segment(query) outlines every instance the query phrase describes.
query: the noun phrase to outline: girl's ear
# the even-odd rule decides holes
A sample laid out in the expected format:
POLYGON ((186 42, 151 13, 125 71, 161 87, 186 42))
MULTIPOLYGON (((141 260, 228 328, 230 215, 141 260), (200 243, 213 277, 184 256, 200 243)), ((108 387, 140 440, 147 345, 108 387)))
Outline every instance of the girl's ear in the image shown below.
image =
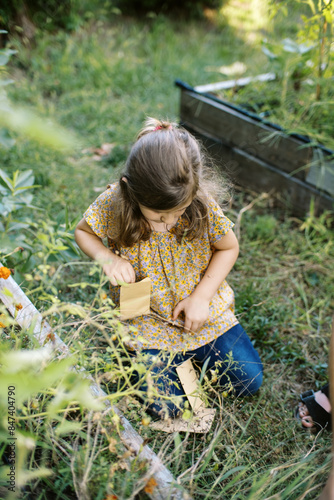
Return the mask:
POLYGON ((126 183, 128 182, 126 177, 124 176, 122 176, 121 178, 121 182, 122 181, 126 183))

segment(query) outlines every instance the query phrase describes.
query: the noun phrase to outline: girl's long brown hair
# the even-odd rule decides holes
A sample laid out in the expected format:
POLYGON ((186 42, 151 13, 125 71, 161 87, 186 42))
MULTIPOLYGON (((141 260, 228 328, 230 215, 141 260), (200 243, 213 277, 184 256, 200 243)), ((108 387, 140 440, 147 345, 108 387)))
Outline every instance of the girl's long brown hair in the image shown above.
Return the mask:
POLYGON ((144 128, 140 131, 127 159, 124 172, 120 179, 117 194, 115 232, 112 236, 113 242, 122 247, 130 247, 140 241, 148 240, 151 233, 150 225, 141 212, 139 204, 149 209, 160 211, 171 210, 186 204, 192 200, 182 217, 188 221, 186 234, 177 234, 178 240, 185 236, 191 240, 202 235, 206 227, 208 214, 207 203, 207 193, 214 194, 219 188, 217 177, 213 180, 213 173, 210 169, 211 181, 205 176, 204 157, 198 141, 186 130, 174 123, 149 118, 146 122, 144 128))

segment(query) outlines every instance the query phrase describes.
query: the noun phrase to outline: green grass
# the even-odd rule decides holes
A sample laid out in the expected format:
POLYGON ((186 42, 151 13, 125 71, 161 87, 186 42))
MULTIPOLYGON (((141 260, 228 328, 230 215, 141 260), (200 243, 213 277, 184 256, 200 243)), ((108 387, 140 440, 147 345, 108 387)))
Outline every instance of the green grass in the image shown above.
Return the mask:
MULTIPOLYGON (((218 74, 207 69, 231 63, 239 58, 246 58, 249 65, 256 60, 258 65, 264 58, 262 53, 238 39, 231 29, 221 30, 207 23, 198 24, 192 20, 185 25, 162 17, 153 20, 137 21, 116 18, 113 24, 105 26, 98 23, 80 29, 72 35, 62 32, 40 36, 31 58, 31 51, 19 46, 18 62, 11 72, 17 83, 10 90, 11 98, 19 104, 34 106, 42 115, 52 116, 61 124, 75 132, 79 138, 81 147, 73 151, 73 158, 63 159, 44 151, 36 151, 36 146, 21 142, 5 159, 4 166, 9 170, 12 164, 35 164, 35 171, 45 176, 51 187, 53 200, 58 209, 67 203, 71 210, 84 209, 94 195, 92 186, 103 186, 116 174, 119 160, 124 160, 131 143, 146 116, 159 116, 178 119, 179 90, 174 85, 174 80, 178 78, 194 85, 221 79, 218 74), (88 148, 100 146, 103 142, 110 142, 118 146, 118 157, 103 168, 81 151, 88 148), (76 198, 77 184, 80 183, 81 201, 76 198), (87 173, 82 180, 82 171, 87 173)), ((44 191, 49 199, 49 189, 47 185, 44 191)))
MULTIPOLYGON (((131 393, 123 403, 125 414, 156 453, 161 452, 164 462, 195 499, 257 500, 274 499, 316 499, 329 471, 330 435, 323 433, 316 437, 300 431, 292 415, 301 391, 319 386, 326 381, 331 318, 334 293, 332 270, 334 266, 334 245, 331 214, 298 219, 276 207, 271 198, 259 200, 242 216, 239 228, 241 254, 228 280, 235 291, 238 317, 260 353, 264 366, 264 382, 259 394, 252 398, 223 398, 209 385, 207 389, 210 403, 218 409, 212 430, 206 435, 161 435, 142 424, 142 409, 131 393)), ((8 88, 9 97, 19 105, 32 106, 43 116, 53 119, 75 133, 78 141, 70 155, 52 151, 19 137, 16 146, 2 155, 2 168, 8 172, 32 168, 41 187, 35 193, 35 204, 45 209, 50 221, 59 217, 68 209, 70 219, 78 218, 106 184, 118 176, 135 135, 146 116, 160 116, 178 120, 179 92, 173 82, 177 77, 194 86, 222 79, 217 68, 241 61, 252 71, 266 71, 266 59, 258 44, 259 35, 266 34, 262 25, 252 37, 228 25, 227 18, 215 25, 205 21, 180 22, 161 17, 140 20, 116 17, 107 22, 96 21, 81 25, 75 32, 39 33, 35 44, 28 48, 15 39, 10 40, 18 53, 9 70, 16 83, 8 88), (104 143, 111 143, 115 146, 104 161, 96 161, 88 150, 104 143)), ((78 356, 78 363, 96 375, 106 391, 115 397, 124 390, 123 376, 127 369, 126 359, 122 373, 112 350, 114 330, 109 324, 101 302, 101 294, 107 285, 95 288, 100 279, 94 266, 76 261, 60 266, 57 261, 33 271, 25 284, 34 303, 43 311, 53 304, 55 309, 50 318, 60 334, 78 356), (83 306, 88 313, 82 318, 69 307, 61 310, 62 302, 83 306), (108 378, 109 373, 116 375, 112 384, 108 378)), ((70 434, 52 441, 53 429, 47 428, 48 451, 37 450, 31 457, 32 468, 44 462, 55 471, 58 483, 52 478, 32 482, 34 498, 75 498, 73 475, 80 481, 86 452, 92 453, 92 438, 87 438, 91 416, 74 413, 73 419, 81 420, 83 426, 79 437, 70 434)), ((98 452, 89 475, 88 491, 92 498, 103 500, 112 490, 121 498, 133 498, 146 469, 136 461, 126 467, 122 449, 108 450, 109 443, 105 433, 98 436, 98 452)), ((227 214, 236 222, 241 209, 257 198, 257 194, 236 190, 233 204, 227 214)), ((32 417, 26 425, 29 432, 40 432, 41 421, 32 417)), ((26 348, 26 339, 13 331, 11 341, 26 348)), ((110 425, 107 434, 117 440, 117 426, 110 425)), ((296 32, 296 25, 289 18, 289 32, 296 32)), ((275 26, 276 34, 285 31, 281 24, 275 26)), ((37 407, 45 404, 43 398, 36 401, 37 407)), ((102 430, 93 426, 93 436, 102 430)))

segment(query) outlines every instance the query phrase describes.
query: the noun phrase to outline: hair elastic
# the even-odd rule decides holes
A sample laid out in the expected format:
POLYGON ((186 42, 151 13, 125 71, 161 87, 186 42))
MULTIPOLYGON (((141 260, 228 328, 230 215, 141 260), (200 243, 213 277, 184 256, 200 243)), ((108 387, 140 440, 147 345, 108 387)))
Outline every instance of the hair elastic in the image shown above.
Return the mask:
POLYGON ((172 125, 170 125, 167 127, 161 126, 163 125, 159 125, 155 127, 153 131, 161 130, 162 129, 166 129, 164 128, 168 129, 172 129, 172 125))

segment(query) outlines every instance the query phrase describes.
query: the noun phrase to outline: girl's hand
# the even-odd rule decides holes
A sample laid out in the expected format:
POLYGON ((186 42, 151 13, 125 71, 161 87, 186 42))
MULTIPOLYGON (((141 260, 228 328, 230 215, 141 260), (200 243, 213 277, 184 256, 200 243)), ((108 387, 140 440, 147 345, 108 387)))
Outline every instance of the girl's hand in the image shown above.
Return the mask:
POLYGON ((190 295, 178 303, 173 312, 172 319, 174 322, 182 310, 185 315, 185 319, 184 328, 190 331, 195 332, 200 329, 209 317, 209 301, 202 298, 198 298, 194 295, 190 295))
POLYGON ((129 261, 111 252, 103 243, 100 237, 97 236, 85 220, 83 218, 78 224, 75 231, 75 239, 80 248, 91 258, 101 263, 104 272, 111 281, 112 285, 116 286, 122 282, 129 283, 133 283, 136 279, 135 272, 129 261))
POLYGON ((121 282, 130 283, 134 283, 136 280, 135 272, 133 267, 129 261, 114 254, 111 254, 110 259, 103 264, 103 270, 104 272, 110 280, 111 284, 115 286, 121 284, 121 282))

